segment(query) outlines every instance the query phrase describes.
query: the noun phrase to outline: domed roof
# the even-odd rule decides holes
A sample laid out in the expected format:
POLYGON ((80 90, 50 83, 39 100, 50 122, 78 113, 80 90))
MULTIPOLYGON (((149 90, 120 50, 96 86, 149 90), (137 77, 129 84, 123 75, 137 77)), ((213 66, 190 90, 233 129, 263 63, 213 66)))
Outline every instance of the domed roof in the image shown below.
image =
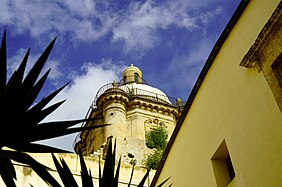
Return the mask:
POLYGON ((118 88, 125 90, 129 90, 129 93, 143 97, 149 98, 155 100, 168 103, 171 104, 170 100, 168 98, 165 93, 160 90, 160 89, 144 84, 142 76, 142 71, 137 67, 132 64, 131 64, 123 71, 122 76, 124 84, 118 88))
POLYGON ((163 92, 159 89, 145 84, 141 84, 133 82, 134 83, 129 83, 122 86, 120 87, 125 87, 129 88, 130 92, 130 94, 138 95, 139 96, 143 96, 154 99, 155 100, 167 102, 167 103, 172 104, 164 92, 163 92))
POLYGON ((170 104, 172 104, 167 95, 159 89, 148 85, 143 83, 147 83, 142 78, 142 73, 140 69, 132 64, 130 66, 126 68, 123 72, 123 78, 119 83, 115 82, 107 84, 103 86, 98 90, 93 103, 93 107, 95 108, 98 99, 103 93, 111 91, 115 91, 119 90, 125 92, 131 96, 136 96, 141 98, 153 100, 159 102, 170 104))

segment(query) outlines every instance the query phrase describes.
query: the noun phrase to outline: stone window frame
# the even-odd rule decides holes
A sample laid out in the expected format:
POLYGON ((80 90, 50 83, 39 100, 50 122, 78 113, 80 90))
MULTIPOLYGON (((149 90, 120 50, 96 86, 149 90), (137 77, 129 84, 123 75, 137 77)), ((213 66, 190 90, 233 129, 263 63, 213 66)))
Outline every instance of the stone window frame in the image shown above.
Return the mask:
POLYGON ((282 110, 282 85, 280 81, 282 77, 278 77, 276 65, 281 58, 282 52, 282 4, 281 1, 259 34, 256 40, 242 60, 240 66, 248 68, 255 68, 258 72, 262 72, 272 92, 281 112, 282 110))

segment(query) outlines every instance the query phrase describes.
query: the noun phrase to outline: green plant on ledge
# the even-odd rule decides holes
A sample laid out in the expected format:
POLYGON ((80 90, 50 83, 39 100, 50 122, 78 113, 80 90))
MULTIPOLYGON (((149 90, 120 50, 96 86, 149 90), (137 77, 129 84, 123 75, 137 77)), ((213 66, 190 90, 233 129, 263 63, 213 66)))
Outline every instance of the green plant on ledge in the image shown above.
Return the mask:
POLYGON ((147 157, 143 162, 143 163, 147 169, 148 168, 157 169, 167 144, 168 135, 166 131, 163 126, 159 126, 146 133, 145 137, 146 139, 146 144, 148 148, 153 149, 153 151, 151 154, 147 155, 147 157))

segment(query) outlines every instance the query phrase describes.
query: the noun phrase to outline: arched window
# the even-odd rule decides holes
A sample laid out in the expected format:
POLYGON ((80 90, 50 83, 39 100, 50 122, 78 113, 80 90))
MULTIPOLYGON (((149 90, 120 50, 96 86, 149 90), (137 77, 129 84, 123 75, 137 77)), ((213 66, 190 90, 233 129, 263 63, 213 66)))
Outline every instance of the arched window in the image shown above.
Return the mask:
POLYGON ((138 73, 134 73, 134 82, 139 82, 139 74, 138 73))

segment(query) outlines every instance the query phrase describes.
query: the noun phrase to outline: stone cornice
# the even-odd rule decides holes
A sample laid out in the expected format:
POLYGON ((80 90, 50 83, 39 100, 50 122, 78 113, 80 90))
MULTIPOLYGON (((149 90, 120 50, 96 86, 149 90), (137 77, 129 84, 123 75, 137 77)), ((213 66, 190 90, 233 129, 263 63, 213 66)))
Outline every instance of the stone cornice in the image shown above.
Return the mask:
POLYGON ((97 107, 98 109, 102 109, 103 107, 109 103, 115 102, 124 103, 125 106, 127 106, 127 104, 129 101, 129 99, 128 94, 127 94, 123 92, 106 92, 97 99, 97 107))
POLYGON ((178 108, 177 106, 173 105, 163 102, 154 100, 149 98, 145 98, 141 96, 128 96, 130 95, 124 92, 118 92, 114 91, 116 92, 106 92, 100 96, 97 100, 97 109, 100 110, 106 106, 104 105, 106 105, 113 102, 123 103, 125 107, 129 109, 130 110, 134 108, 140 108, 148 110, 157 111, 155 112, 165 113, 169 115, 172 114, 177 118, 180 116, 181 112, 178 108))
POLYGON ((160 102, 153 101, 147 100, 141 97, 142 98, 137 97, 133 97, 128 104, 129 111, 131 109, 139 108, 142 109, 149 110, 161 113, 164 113, 169 115, 172 114, 177 118, 179 117, 181 113, 179 109, 175 106, 174 105, 170 105, 160 102))
POLYGON ((253 45, 251 47, 239 65, 248 68, 254 68, 258 71, 261 71, 261 61, 260 52, 264 49, 264 45, 272 38, 277 29, 281 28, 282 22, 282 3, 280 2, 276 9, 273 13, 272 15, 259 34, 253 45))

